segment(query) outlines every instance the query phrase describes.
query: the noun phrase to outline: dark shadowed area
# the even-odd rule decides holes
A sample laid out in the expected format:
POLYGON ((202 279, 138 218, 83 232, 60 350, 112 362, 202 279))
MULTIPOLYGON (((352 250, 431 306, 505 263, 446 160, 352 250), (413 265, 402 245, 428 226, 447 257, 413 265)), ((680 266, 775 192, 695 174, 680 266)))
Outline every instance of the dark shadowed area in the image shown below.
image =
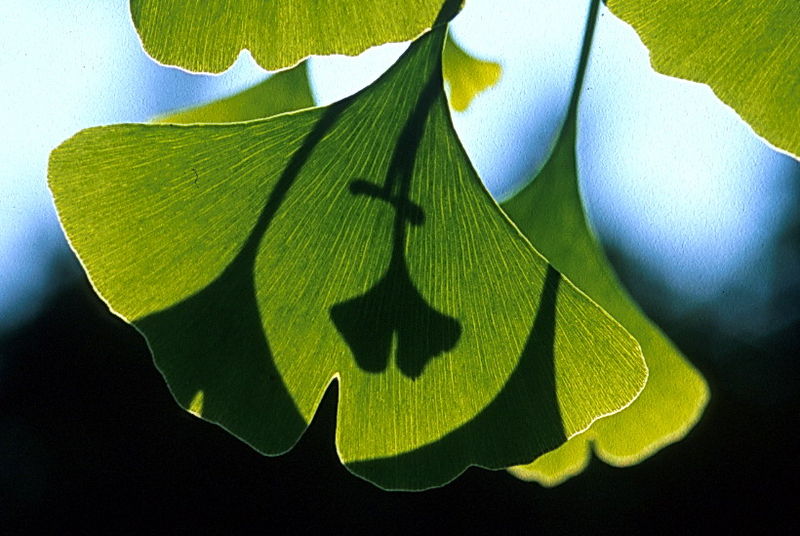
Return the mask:
MULTIPOLYGON (((800 166, 783 155, 749 159, 740 139, 751 135, 743 125, 713 121, 691 86, 623 70, 629 64, 647 70, 646 51, 626 46, 610 15, 601 24, 583 102, 579 150, 584 196, 612 260, 633 296, 707 378, 712 395, 707 410, 689 436, 636 466, 620 470, 594 460, 584 473, 551 490, 520 481, 502 471, 470 470, 445 487, 420 493, 385 492, 353 475, 339 462, 334 447, 336 389, 328 391, 313 422, 289 454, 266 458, 220 428, 192 416, 177 405, 137 331, 112 315, 93 291, 57 229, 44 179, 47 152, 83 125, 141 120, 246 86, 224 86, 225 78, 193 82, 189 74, 156 67, 141 51, 124 12, 125 0, 93 12, 83 3, 2 5, 0 23, 19 32, 6 42, 8 83, 0 93, 5 127, 0 182, 0 231, 15 235, 0 245, 0 514, 0 534, 241 533, 345 532, 384 533, 668 533, 739 532, 797 533, 798 462, 797 453, 800 400, 800 218, 797 207, 800 166), (687 171, 714 156, 725 163, 693 175, 687 171), (31 52, 33 41, 49 44, 48 54, 31 52), (32 280, 50 290, 28 296, 32 280), (695 138, 714 140, 721 131, 719 145, 701 145, 695 138)), ((475 161, 490 188, 503 193, 498 176, 529 176, 567 100, 574 57, 582 30, 552 23, 553 13, 572 11, 582 22, 585 6, 541 2, 533 15, 516 16, 511 7, 486 2, 474 19, 492 37, 473 40, 488 45, 503 41, 532 58, 522 65, 506 60, 501 86, 520 88, 519 117, 502 93, 487 94, 484 103, 500 101, 489 113, 476 106, 464 117, 481 127, 459 131, 468 150, 477 137, 496 143, 494 160, 479 154, 475 161), (517 129, 500 138, 501 107, 517 129), (543 62, 532 57, 539 53, 563 59, 543 62), (504 10, 497 23, 483 12, 504 10), (574 51, 555 51, 562 38, 574 51), (532 33, 534 17, 543 27, 532 33)), ((359 314, 342 314, 337 324, 365 370, 384 368, 392 335, 405 330, 412 358, 426 344, 425 360, 407 358, 401 366, 410 377, 459 341, 458 322, 402 289, 409 277, 401 254, 387 268, 386 285, 338 306, 359 308, 359 314), (408 315, 377 307, 387 294, 400 294, 399 310, 426 310, 429 325, 442 324, 439 341, 402 325, 408 315), (379 353, 355 348, 373 326, 347 321, 361 316, 385 327, 379 353)), ((540 393, 530 406, 557 413, 552 385, 530 386, 518 378, 552 378, 552 356, 538 347, 552 337, 552 302, 560 278, 550 272, 540 310, 509 388, 474 421, 453 433, 473 437, 476 453, 492 443, 513 441, 523 423, 507 422, 507 437, 487 436, 481 419, 497 420, 526 393, 540 393)), ((207 293, 183 304, 193 318, 208 319, 250 306, 230 296, 253 294, 221 277, 207 293)), ((396 211, 398 234, 425 219, 400 192, 358 179, 351 184, 352 194, 371 196, 396 211)), ((376 460, 357 468, 363 474, 404 470, 431 454, 424 449, 387 461, 376 460)), ((208 362, 197 369, 197 391, 225 381, 225 368, 208 362)), ((170 310, 166 330, 186 329, 186 311, 170 310)), ((287 409, 287 445, 305 426, 287 409)), ((236 337, 208 328, 194 346, 236 337)), ((254 392, 275 379, 262 371, 250 375, 254 392)), ((292 405, 287 394, 275 392, 258 403, 292 405)), ((253 354, 269 352, 268 341, 257 336, 253 354)), ((252 271, 243 255, 229 270, 252 271)), ((439 468, 446 475, 462 461, 456 457, 439 468)), ((188 406, 196 392, 175 393, 188 406)), ((264 75, 242 70, 249 84, 264 75)), ((244 322, 237 329, 251 332, 260 326, 244 322)), ((532 413, 528 422, 555 422, 532 413)), ((253 404, 245 389, 239 404, 253 404)))
MULTIPOLYGON (((328 393, 314 421, 293 451, 276 458, 264 457, 219 428, 191 416, 174 403, 138 332, 110 315, 83 279, 60 292, 39 317, 3 339, 0 381, 0 521, 5 533, 83 531, 87 533, 174 531, 284 532, 288 530, 368 530, 412 533, 440 528, 494 531, 513 527, 538 532, 665 532, 753 527, 784 532, 796 527, 798 380, 797 350, 800 346, 798 320, 747 344, 714 329, 700 311, 691 318, 656 318, 709 380, 713 396, 703 419, 687 438, 632 469, 615 469, 594 460, 583 474, 552 490, 519 481, 505 473, 471 469, 447 487, 420 493, 384 492, 352 475, 338 461, 333 447, 335 392, 328 393)), ((652 304, 660 294, 657 286, 638 276, 633 291, 648 295, 652 304)))
POLYGON ((386 202, 395 211, 392 242, 392 253, 387 270, 379 282, 364 294, 330 307, 330 318, 351 349, 359 367, 368 372, 378 373, 386 370, 395 333, 397 341, 397 365, 403 375, 413 379, 418 378, 432 359, 454 348, 461 335, 462 327, 458 320, 436 310, 428 303, 411 281, 404 252, 406 241, 406 224, 423 225, 425 221, 425 211, 409 198, 416 156, 431 109, 440 93, 440 76, 438 72, 429 78, 401 132, 382 187, 361 179, 352 180, 349 190, 355 195, 363 195, 386 202))

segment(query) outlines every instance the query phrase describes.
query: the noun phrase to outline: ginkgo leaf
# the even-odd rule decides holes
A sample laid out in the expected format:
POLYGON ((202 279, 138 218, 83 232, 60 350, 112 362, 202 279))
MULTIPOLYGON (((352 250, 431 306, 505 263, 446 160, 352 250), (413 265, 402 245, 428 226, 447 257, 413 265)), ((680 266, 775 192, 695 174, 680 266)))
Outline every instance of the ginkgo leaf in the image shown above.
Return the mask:
POLYGON ((444 26, 420 38, 388 72, 367 89, 334 105, 250 122, 202 125, 120 125, 83 130, 51 153, 49 177, 61 223, 98 292, 115 312, 142 331, 178 403, 206 419, 218 423, 264 454, 279 454, 296 443, 333 379, 340 383, 336 441, 339 457, 353 471, 386 488, 420 489, 443 484, 472 464, 496 468, 527 461, 588 427, 594 420, 628 405, 642 389, 648 373, 636 341, 598 306, 556 273, 507 219, 483 187, 455 135, 443 90, 441 58, 444 26), (473 442, 475 429, 486 433, 473 442))
POLYGON ((640 396, 626 409, 597 421, 586 431, 572 438, 559 448, 538 458, 526 466, 513 468, 511 474, 549 486, 555 485, 582 471, 590 458, 590 442, 598 456, 608 463, 619 466, 635 464, 667 445, 682 438, 698 420, 708 400, 708 389, 704 380, 658 328, 641 311, 619 283, 586 217, 580 195, 576 154, 578 97, 587 64, 598 1, 593 2, 573 95, 565 122, 551 156, 533 181, 501 206, 553 266, 576 284, 634 335, 641 345, 650 373, 646 387, 640 396))
MULTIPOLYGON (((286 112, 295 111, 313 106, 314 102, 308 77, 308 69, 305 61, 295 67, 276 73, 265 80, 234 95, 199 106, 167 114, 154 120, 160 123, 226 123, 264 118, 286 112)), ((496 83, 500 76, 501 68, 499 64, 478 59, 461 49, 448 35, 442 56, 444 78, 450 89, 449 100, 451 107, 458 111, 464 111, 476 95, 496 83)))
POLYGON ((446 42, 443 53, 443 71, 444 77, 450 88, 450 103, 455 111, 465 111, 474 97, 497 83, 501 74, 501 66, 497 63, 476 58, 465 51, 449 36, 446 42))
POLYGON ((132 18, 146 52, 157 61, 192 71, 218 73, 232 65, 241 50, 249 50, 255 60, 267 70, 276 70, 292 66, 310 55, 344 54, 356 55, 375 45, 411 40, 431 28, 442 5, 443 0, 340 0, 322 3, 313 0, 130 0, 132 18))
POLYGON ((665 74, 708 84, 722 101, 729 105, 761 136, 778 148, 800 157, 800 38, 800 3, 796 0, 720 0, 713 2, 700 2, 693 0, 608 0, 609 8, 618 16, 633 26, 649 50, 653 68, 665 74))
POLYGON ((276 73, 265 80, 245 90, 231 96, 200 106, 172 113, 156 119, 160 123, 225 123, 257 119, 312 107, 314 102, 307 76, 307 63, 303 62, 295 67, 276 73))

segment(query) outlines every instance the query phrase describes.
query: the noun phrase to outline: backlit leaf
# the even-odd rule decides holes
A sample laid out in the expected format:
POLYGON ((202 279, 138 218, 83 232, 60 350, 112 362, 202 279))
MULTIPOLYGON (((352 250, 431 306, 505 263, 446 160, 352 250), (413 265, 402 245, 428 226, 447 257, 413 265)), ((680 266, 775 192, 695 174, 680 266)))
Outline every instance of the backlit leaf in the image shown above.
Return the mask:
POLYGON ((690 0, 608 0, 609 8, 619 17, 632 25, 650 51, 651 61, 655 69, 665 74, 708 84, 719 98, 733 108, 761 136, 778 148, 800 157, 800 23, 800 3, 796 0, 720 0, 709 2, 690 0))
MULTIPOLYGON (((156 122, 165 123, 222 123, 242 121, 268 117, 282 113, 312 107, 314 103, 309 82, 307 64, 303 62, 295 67, 276 73, 259 84, 233 95, 204 105, 176 112, 157 118, 156 122)), ((449 99, 451 107, 458 111, 464 111, 476 95, 496 83, 500 76, 501 68, 499 64, 477 59, 460 48, 449 36, 446 40, 442 57, 444 78, 450 89, 449 99)))
POLYGON ((534 180, 516 195, 501 205, 506 212, 537 248, 554 266, 622 324, 639 341, 650 372, 647 384, 641 395, 626 409, 597 421, 585 432, 572 438, 559 448, 538 458, 528 465, 511 469, 513 475, 549 486, 555 485, 582 471, 590 458, 590 442, 598 456, 608 463, 619 466, 635 464, 667 445, 682 438, 697 421, 708 399, 708 389, 703 379, 666 337, 640 310, 619 283, 586 217, 579 191, 576 152, 578 95, 585 71, 591 40, 590 30, 584 45, 573 97, 564 126, 551 156, 534 180))
POLYGON ((310 55, 344 54, 356 55, 373 46, 389 42, 407 41, 430 29, 442 5, 443 0, 338 0, 334 3, 310 0, 130 0, 132 18, 146 51, 159 62, 193 71, 219 73, 232 65, 241 50, 247 49, 261 66, 268 70, 277 70, 293 65, 310 55))
POLYGON ((49 177, 62 225, 94 284, 109 306, 143 333, 177 401, 186 408, 224 427, 264 454, 278 454, 291 448, 310 421, 325 390, 336 380, 339 386, 336 444, 340 459, 354 472, 386 488, 422 489, 447 482, 470 465, 499 468, 529 460, 629 403, 642 389, 647 373, 638 345, 615 321, 551 268, 504 216, 479 181, 453 131, 442 86, 441 55, 445 31, 442 27, 420 38, 386 74, 364 91, 333 105, 242 123, 199 125, 121 125, 84 130, 60 146, 51 155, 49 177))
POLYGON ((314 103, 307 77, 307 66, 304 62, 294 67, 275 74, 254 86, 229 97, 215 101, 205 105, 169 114, 156 120, 161 123, 224 123, 250 120, 268 117, 282 113, 312 107, 314 103))
POLYGON ((501 68, 499 63, 477 59, 465 51, 451 38, 447 39, 443 53, 443 71, 444 77, 450 87, 450 103, 455 111, 465 111, 474 97, 481 92, 496 84, 500 78, 501 68))

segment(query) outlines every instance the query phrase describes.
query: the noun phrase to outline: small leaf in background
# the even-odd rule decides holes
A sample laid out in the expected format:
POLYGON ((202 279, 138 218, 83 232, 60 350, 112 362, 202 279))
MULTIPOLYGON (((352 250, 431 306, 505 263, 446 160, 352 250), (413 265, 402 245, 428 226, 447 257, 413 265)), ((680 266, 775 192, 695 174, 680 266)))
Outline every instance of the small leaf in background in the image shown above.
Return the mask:
POLYGON ((586 69, 599 0, 594 0, 592 5, 573 95, 564 126, 551 156, 534 180, 501 206, 552 265, 619 321, 639 341, 650 372, 644 391, 630 406, 615 414, 596 421, 588 430, 572 438, 559 448, 538 458, 528 465, 511 469, 512 474, 522 479, 535 480, 547 486, 556 485, 582 471, 590 459, 590 442, 599 457, 610 464, 621 466, 636 464, 667 445, 682 438, 698 420, 708 400, 708 389, 704 380, 658 328, 644 315, 619 283, 586 217, 580 195, 576 155, 578 97, 586 69))
POLYGON ((406 41, 417 37, 432 26, 442 5, 442 0, 406 0, 402 2, 387 0, 343 0, 322 3, 312 0, 130 0, 132 18, 147 53, 159 62, 197 72, 219 73, 231 66, 242 49, 249 50, 256 62, 269 71, 292 66, 310 55, 344 54, 356 55, 373 46, 389 42, 406 41))
POLYGON ((633 26, 650 52, 653 67, 664 74, 708 84, 719 98, 734 109, 756 132, 777 148, 785 150, 796 158, 800 157, 800 34, 800 3, 796 0, 775 0, 768 2, 757 0, 725 0, 711 3, 691 0, 609 0, 608 5, 615 14, 633 26))
POLYGON ((449 100, 453 109, 460 112, 465 111, 474 97, 497 83, 500 78, 502 69, 498 63, 479 59, 472 56, 465 51, 449 36, 446 42, 443 53, 443 71, 444 79, 448 83, 450 91, 449 100))
MULTIPOLYGON (((159 123, 223 123, 252 120, 311 107, 315 104, 309 82, 307 63, 303 62, 294 67, 274 74, 259 84, 228 97, 199 106, 171 113, 154 120, 159 123)), ((459 112, 465 110, 477 94, 493 85, 499 80, 501 69, 500 64, 477 59, 463 50, 449 36, 446 40, 442 59, 444 78, 450 89, 449 100, 451 107, 459 112)))
POLYGON ((224 427, 265 454, 287 451, 302 433, 332 380, 339 381, 337 452, 351 470, 386 488, 422 489, 448 482, 471 464, 495 468, 525 462, 629 403, 642 390, 647 373, 637 342, 610 317, 554 271, 508 221, 480 183, 453 131, 442 86, 441 59, 445 30, 443 26, 418 40, 390 71, 365 91, 334 105, 243 123, 200 125, 120 125, 84 130, 54 150, 48 172, 61 223, 95 286, 114 311, 142 331, 176 399, 183 406, 224 427))
POLYGON ((312 107, 314 102, 307 76, 307 64, 304 62, 290 69, 278 72, 256 85, 229 97, 200 106, 168 114, 154 121, 160 123, 223 123, 253 120, 312 107))

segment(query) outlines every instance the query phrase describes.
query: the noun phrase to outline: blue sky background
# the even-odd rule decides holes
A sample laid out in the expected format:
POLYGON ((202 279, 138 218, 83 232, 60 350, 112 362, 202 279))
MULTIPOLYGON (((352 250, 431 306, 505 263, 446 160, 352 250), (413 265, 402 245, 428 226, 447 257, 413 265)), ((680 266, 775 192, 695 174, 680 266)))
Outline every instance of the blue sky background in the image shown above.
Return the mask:
MULTIPOLYGON (((603 240, 632 259, 649 278, 658 280, 668 294, 663 301, 677 313, 714 302, 719 322, 746 333, 762 331, 776 321, 769 305, 776 292, 776 278, 798 266, 797 252, 784 250, 777 241, 791 223, 796 226, 800 167, 796 161, 771 149, 705 86, 665 77, 650 69, 647 52, 634 32, 603 9, 581 102, 578 151, 582 190, 592 220, 603 240)), ((233 93, 267 76, 245 52, 233 68, 219 77, 194 75, 155 64, 141 49, 127 11, 127 0, 80 1, 14 0, 0 3, 0 125, 0 333, 35 313, 55 284, 51 261, 66 250, 45 183, 48 151, 78 130, 93 125, 147 120, 152 116, 233 93)), ((503 64, 501 83, 478 97, 468 111, 454 115, 457 132, 490 191, 501 198, 532 177, 545 160, 565 114, 589 0, 554 2, 526 0, 471 0, 451 28, 458 42, 473 54, 503 64)), ((324 104, 350 94, 376 78, 406 47, 401 43, 371 50, 357 58, 331 57, 311 60, 312 85, 319 103, 324 104)))

